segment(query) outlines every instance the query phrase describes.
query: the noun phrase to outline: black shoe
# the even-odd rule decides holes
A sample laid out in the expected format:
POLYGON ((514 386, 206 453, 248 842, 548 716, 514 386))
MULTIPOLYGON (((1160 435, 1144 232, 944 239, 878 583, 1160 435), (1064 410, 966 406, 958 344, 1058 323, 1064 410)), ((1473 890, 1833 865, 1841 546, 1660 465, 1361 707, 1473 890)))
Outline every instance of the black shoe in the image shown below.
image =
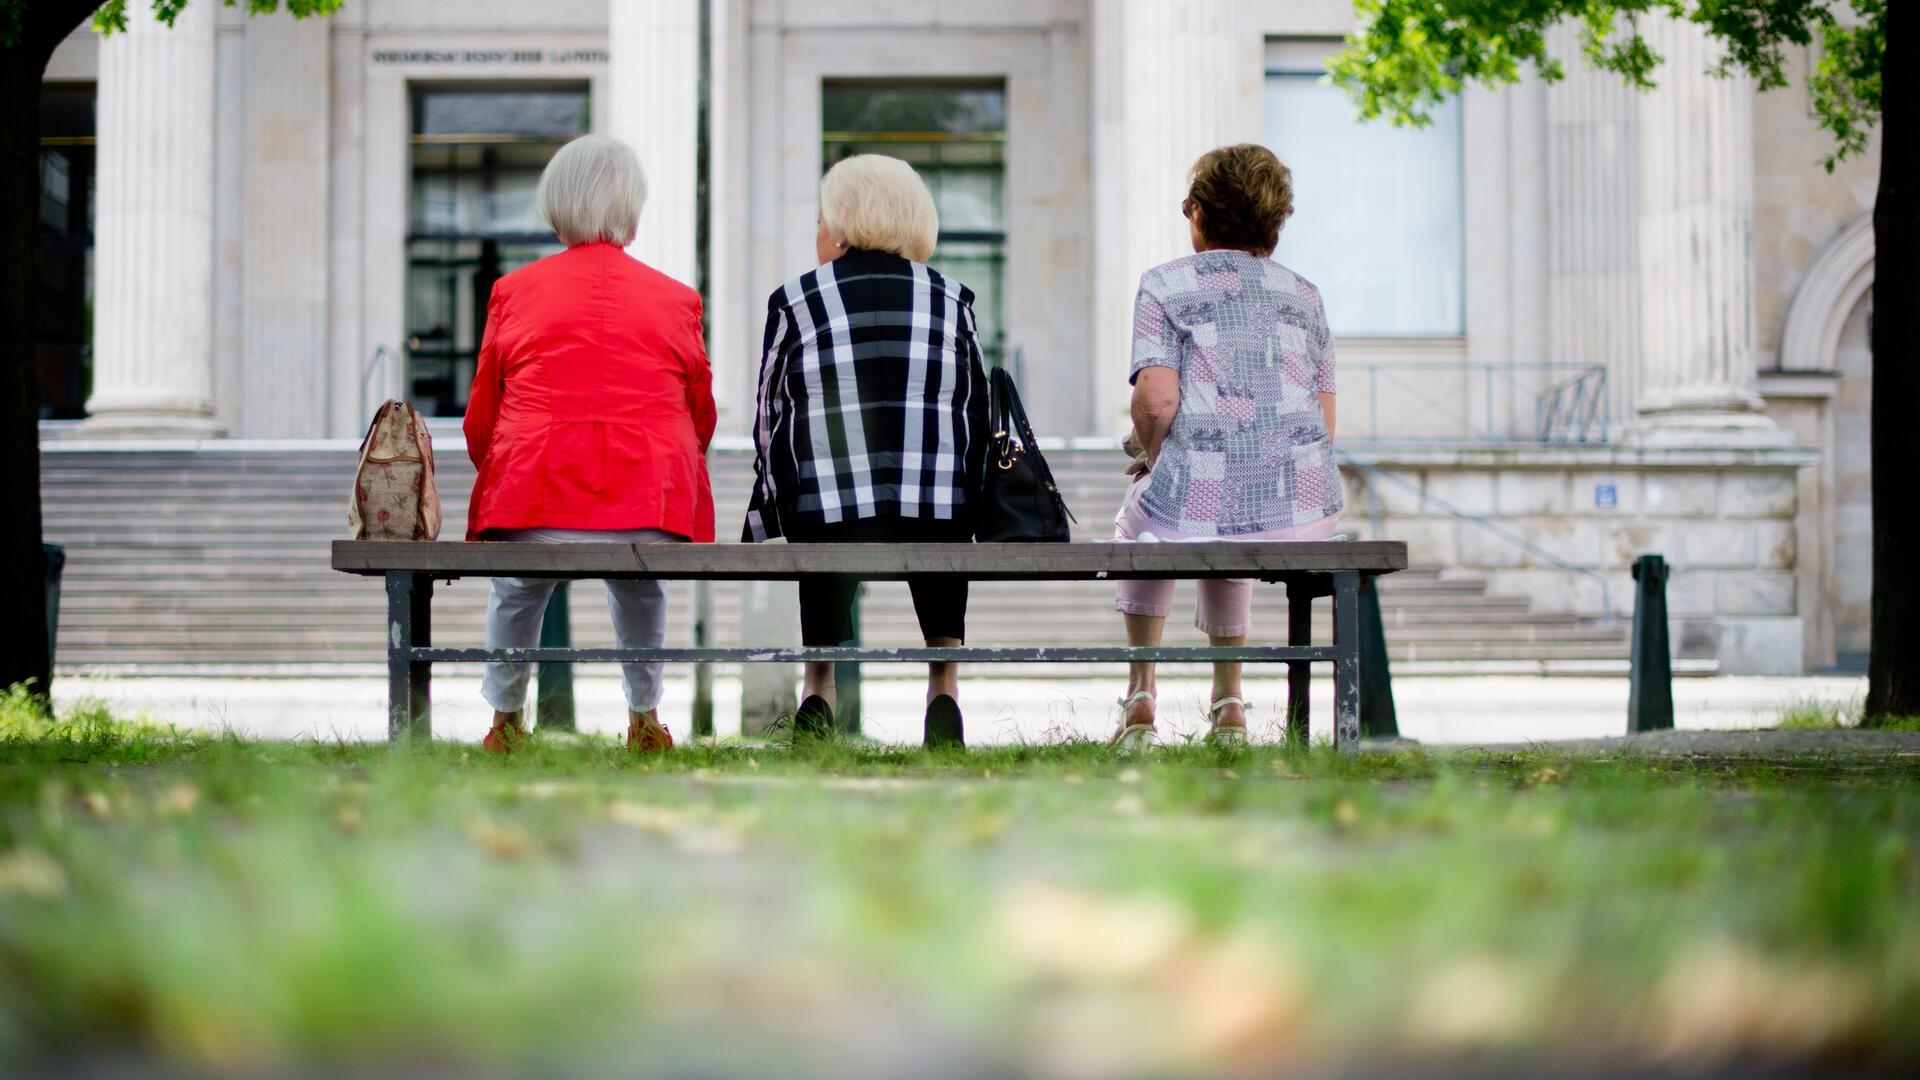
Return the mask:
POLYGON ((924 721, 924 737, 923 744, 926 748, 965 747, 963 716, 955 700, 950 696, 943 694, 935 697, 927 706, 924 721))
POLYGON ((834 716, 832 708, 824 698, 818 695, 809 695, 800 704, 793 715, 792 727, 795 736, 822 738, 830 735, 834 729, 834 716))

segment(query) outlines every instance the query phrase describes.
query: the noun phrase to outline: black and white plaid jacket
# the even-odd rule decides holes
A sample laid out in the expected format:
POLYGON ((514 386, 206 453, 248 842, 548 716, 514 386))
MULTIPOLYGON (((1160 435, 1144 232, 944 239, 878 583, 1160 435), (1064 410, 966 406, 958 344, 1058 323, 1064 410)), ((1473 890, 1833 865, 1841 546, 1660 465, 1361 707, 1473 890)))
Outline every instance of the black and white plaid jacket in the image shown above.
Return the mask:
POLYGON ((926 266, 895 255, 857 249, 784 285, 769 298, 754 434, 758 474, 742 538, 750 543, 784 535, 783 521, 823 524, 878 516, 951 520, 972 514, 989 444, 988 392, 969 289, 926 266))

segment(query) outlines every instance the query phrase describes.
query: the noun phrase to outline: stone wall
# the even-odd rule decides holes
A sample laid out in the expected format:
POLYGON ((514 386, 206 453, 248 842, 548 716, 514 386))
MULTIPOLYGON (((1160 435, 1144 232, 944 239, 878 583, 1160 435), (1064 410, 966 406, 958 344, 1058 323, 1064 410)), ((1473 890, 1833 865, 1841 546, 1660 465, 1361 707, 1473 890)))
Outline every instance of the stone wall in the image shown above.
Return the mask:
POLYGON ((1407 540, 1412 561, 1488 576, 1495 591, 1524 595, 1540 610, 1631 617, 1635 597, 1630 565, 1641 554, 1663 554, 1674 569, 1667 594, 1676 658, 1715 660, 1726 674, 1799 674, 1805 667, 1801 597, 1796 575, 1797 476, 1816 456, 1804 450, 1675 450, 1523 447, 1513 448, 1354 451, 1353 458, 1385 473, 1377 478, 1365 468, 1349 467, 1348 521, 1357 533, 1407 540))

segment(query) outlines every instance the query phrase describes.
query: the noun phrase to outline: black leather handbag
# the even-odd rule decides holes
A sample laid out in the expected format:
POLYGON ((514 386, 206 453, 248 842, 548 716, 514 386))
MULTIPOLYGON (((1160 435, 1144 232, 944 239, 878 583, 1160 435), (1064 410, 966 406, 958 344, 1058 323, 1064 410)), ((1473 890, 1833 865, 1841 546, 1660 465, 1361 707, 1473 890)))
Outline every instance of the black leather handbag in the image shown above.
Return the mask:
POLYGON ((982 494, 982 504, 976 524, 976 539, 980 542, 1067 542, 1070 538, 1069 520, 1076 524, 1037 445, 1037 440, 1010 376, 1004 369, 994 369, 990 377, 990 414, 992 430, 982 494))

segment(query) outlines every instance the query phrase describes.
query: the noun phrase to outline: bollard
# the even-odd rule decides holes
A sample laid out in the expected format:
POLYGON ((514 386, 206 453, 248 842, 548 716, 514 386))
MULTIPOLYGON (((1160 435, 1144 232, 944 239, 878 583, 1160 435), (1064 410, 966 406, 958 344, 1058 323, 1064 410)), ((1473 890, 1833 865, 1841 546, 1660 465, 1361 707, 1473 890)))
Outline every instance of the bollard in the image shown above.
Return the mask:
MULTIPOLYGON (((714 736, 713 665, 707 662, 694 664, 691 732, 694 737, 710 737, 714 736)), ((705 649, 713 647, 712 630, 713 615, 711 582, 703 579, 693 583, 693 640, 695 648, 705 649)))
MULTIPOLYGON (((836 700, 834 709, 835 725, 838 734, 859 735, 862 729, 862 671, 860 662, 836 662, 834 673, 836 700)), ((867 587, 863 582, 856 586, 851 611, 852 638, 843 644, 857 648, 861 641, 861 602, 867 587)))
MULTIPOLYGON (((536 704, 536 722, 539 730, 576 731, 576 716, 572 672, 573 665, 569 662, 543 661, 538 664, 536 704)), ((549 599, 543 618, 539 644, 544 648, 571 648, 569 582, 561 581, 549 599)))
POLYGON ((65 559, 64 547, 56 544, 43 544, 43 555, 45 570, 46 613, 48 660, 48 670, 52 669, 56 654, 55 645, 57 635, 58 617, 61 589, 61 581, 65 559))
POLYGON ((1397 716, 1391 684, 1389 661, 1375 576, 1361 576, 1359 588, 1360 608, 1360 724, 1363 737, 1398 738, 1397 716))
POLYGON ((1632 733, 1674 728, 1674 717, 1669 630, 1665 589, 1670 573, 1662 555, 1639 556, 1631 572, 1637 584, 1632 634, 1628 731, 1632 733))

